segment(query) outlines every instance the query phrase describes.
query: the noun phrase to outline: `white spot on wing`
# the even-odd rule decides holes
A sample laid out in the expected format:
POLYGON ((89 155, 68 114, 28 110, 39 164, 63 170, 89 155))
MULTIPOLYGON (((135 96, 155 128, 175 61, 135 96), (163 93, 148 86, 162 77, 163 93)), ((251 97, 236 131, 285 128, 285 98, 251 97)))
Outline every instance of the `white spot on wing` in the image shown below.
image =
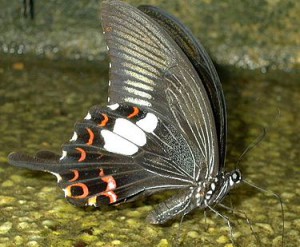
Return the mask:
POLYGON ((157 126, 158 122, 158 118, 152 113, 147 113, 146 117, 136 122, 136 123, 140 128, 149 133, 153 132, 157 126))
POLYGON ((62 157, 61 155, 60 160, 63 160, 67 155, 67 151, 64 151, 63 149, 62 153, 62 157))
POLYGON ((65 196, 66 197, 70 196, 69 193, 66 188, 61 190, 65 191, 64 192, 65 196))
POLYGON ((90 198, 89 197, 87 205, 90 206, 96 206, 96 203, 97 197, 95 196, 90 198))
POLYGON ((126 119, 120 118, 115 121, 113 132, 121 136, 139 146, 142 146, 146 144, 146 136, 143 130, 142 130, 134 124, 126 119))
POLYGON ((138 99, 138 98, 127 97, 123 100, 126 102, 132 103, 136 105, 140 105, 150 107, 153 105, 151 103, 145 100, 138 99))
POLYGON ((139 90, 133 89, 135 88, 127 87, 126 86, 122 88, 124 89, 124 90, 130 93, 138 96, 144 98, 148 99, 152 99, 152 95, 149 94, 145 92, 139 90))
POLYGON ((109 98, 108 96, 107 101, 110 102, 110 97, 109 98))
POLYGON ((58 173, 50 172, 52 175, 56 176, 57 180, 57 184, 58 183, 62 180, 62 178, 58 173))
POLYGON ((125 70, 124 72, 125 74, 130 76, 130 77, 138 79, 139 81, 143 81, 145 84, 149 84, 149 85, 153 84, 153 80, 138 72, 131 71, 129 70, 125 70))
POLYGON ((108 107, 112 110, 114 110, 118 109, 119 105, 118 103, 114 103, 116 104, 108 105, 106 106, 108 107))
POLYGON ((125 82, 124 80, 124 84, 139 88, 145 91, 153 91, 153 87, 139 82, 130 80, 126 80, 125 82))
POLYGON ((135 154, 138 150, 138 147, 132 143, 128 141, 114 133, 108 130, 105 130, 105 129, 101 131, 101 135, 103 136, 105 144, 104 143, 104 148, 108 151, 114 153, 116 153, 124 155, 131 155, 135 154))
POLYGON ((78 137, 77 133, 74 131, 74 133, 71 139, 70 138, 71 143, 72 141, 76 141, 78 137))
POLYGON ((91 119, 91 115, 89 111, 84 119, 89 120, 91 119))

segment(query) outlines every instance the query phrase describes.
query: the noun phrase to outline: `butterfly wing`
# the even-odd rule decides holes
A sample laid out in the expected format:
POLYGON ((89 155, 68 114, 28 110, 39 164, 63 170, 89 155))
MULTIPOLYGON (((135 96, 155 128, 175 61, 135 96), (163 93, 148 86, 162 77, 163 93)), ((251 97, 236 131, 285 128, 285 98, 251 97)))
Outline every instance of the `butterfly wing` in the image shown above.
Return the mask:
POLYGON ((186 149, 187 145, 180 134, 175 137, 176 131, 171 125, 167 126, 164 121, 145 110, 127 105, 120 105, 115 109, 105 108, 95 105, 88 113, 86 118, 81 122, 76 123, 74 134, 69 143, 63 144, 63 155, 61 156, 48 151, 39 151, 34 158, 22 153, 13 153, 9 155, 9 162, 14 165, 31 169, 49 172, 57 177, 59 186, 64 190, 66 198, 73 204, 80 206, 92 205, 97 206, 105 204, 115 204, 135 199, 139 196, 150 194, 158 190, 191 187, 194 171, 184 170, 175 164, 180 163, 191 164, 195 161, 190 159, 190 154, 186 157, 177 155, 178 150, 185 150, 185 154, 193 151, 186 149))
POLYGON ((84 121, 76 124, 74 134, 69 143, 63 145, 63 155, 58 159, 57 155, 47 152, 38 153, 36 157, 31 157, 18 153, 14 153, 9 156, 9 162, 14 165, 50 172, 57 176, 59 186, 65 191, 65 195, 69 201, 78 206, 89 205, 113 204, 133 199, 142 194, 148 194, 159 190, 177 188, 188 188, 195 185, 197 181, 216 173, 218 165, 218 147, 214 117, 206 91, 197 73, 189 60, 176 43, 155 21, 137 9, 118 1, 104 1, 102 5, 101 18, 111 60, 110 77, 110 109, 98 107, 92 108, 84 121), (128 107, 132 111, 125 114, 128 107))
POLYGON ((201 176, 215 175, 219 170, 219 161, 217 137, 214 118, 210 102, 203 84, 197 73, 189 60, 168 33, 151 18, 137 9, 119 1, 104 1, 102 5, 101 17, 104 34, 108 47, 111 61, 110 70, 110 87, 109 92, 110 104, 122 102, 145 106, 165 116, 178 127, 178 132, 182 132, 190 144, 197 146, 205 160, 205 165, 194 164, 196 172, 195 178, 197 179, 201 176))
POLYGON ((226 150, 227 120, 225 98, 223 93, 222 86, 214 66, 210 58, 204 48, 187 27, 176 18, 165 11, 154 6, 148 6, 144 5, 137 8, 142 11, 155 20, 158 24, 164 28, 182 50, 192 63, 198 74, 206 90, 211 103, 212 108, 214 115, 218 138, 219 149, 220 169, 224 167, 226 150))
MULTIPOLYGON (((65 191, 65 196, 69 202, 77 206, 100 206, 106 204, 114 204, 127 201, 144 192, 146 184, 149 189, 155 185, 153 181, 161 179, 161 177, 149 172, 135 163, 135 161, 128 157, 122 157, 105 155, 101 154, 101 160, 96 158, 95 149, 93 153, 90 149, 84 152, 90 157, 94 155, 93 160, 87 160, 84 162, 77 161, 78 153, 71 153, 66 156, 63 161, 58 162, 55 160, 44 159, 36 157, 32 157, 21 153, 13 153, 9 155, 9 162, 14 165, 27 168, 34 170, 40 170, 49 172, 56 176, 58 180, 58 185, 65 191)), ((168 180, 168 184, 172 190, 172 184, 168 180)), ((72 150, 70 144, 67 149, 72 150)))

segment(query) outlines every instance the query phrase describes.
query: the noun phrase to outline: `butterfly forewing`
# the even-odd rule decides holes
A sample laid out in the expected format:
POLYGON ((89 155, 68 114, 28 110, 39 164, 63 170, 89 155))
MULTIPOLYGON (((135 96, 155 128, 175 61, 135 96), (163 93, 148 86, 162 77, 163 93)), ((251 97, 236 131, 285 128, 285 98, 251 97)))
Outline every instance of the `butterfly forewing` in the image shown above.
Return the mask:
MULTIPOLYGON (((199 76, 186 56, 163 28, 142 12, 124 3, 116 1, 105 1, 102 5, 101 18, 111 60, 109 97, 110 103, 123 102, 146 106, 154 111, 163 115, 176 126, 178 133, 182 133, 187 141, 188 145, 195 146, 199 149, 203 157, 205 165, 201 164, 202 174, 210 174, 216 171, 210 167, 215 167, 218 163, 218 143, 215 143, 216 137, 216 131, 211 107, 206 92, 199 76)), ((193 168, 195 172, 195 179, 199 176, 200 164, 195 163, 193 168)), ((179 167, 184 164, 175 164, 179 167)))
POLYGON ((196 70, 204 86, 209 97, 213 112, 218 136, 220 167, 215 166, 216 171, 220 170, 224 167, 226 148, 227 122, 225 98, 223 94, 222 86, 215 68, 209 56, 201 44, 184 24, 179 20, 165 11, 154 6, 144 6, 146 5, 137 7, 142 11, 159 23, 160 26, 164 28, 186 55, 196 70))

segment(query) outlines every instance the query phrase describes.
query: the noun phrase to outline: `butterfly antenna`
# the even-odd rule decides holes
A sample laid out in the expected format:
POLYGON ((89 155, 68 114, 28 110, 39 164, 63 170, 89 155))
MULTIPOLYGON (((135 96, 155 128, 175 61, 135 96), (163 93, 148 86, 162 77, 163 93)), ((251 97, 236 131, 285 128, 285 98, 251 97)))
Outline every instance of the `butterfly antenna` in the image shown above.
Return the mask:
POLYGON ((262 133, 251 143, 246 148, 242 153, 239 158, 237 162, 236 161, 235 169, 237 166, 238 168, 241 161, 248 152, 249 152, 255 147, 265 138, 266 134, 266 130, 264 127, 262 130, 262 133))
POLYGON ((250 182, 246 180, 243 180, 243 182, 256 189, 264 193, 270 194, 275 197, 279 200, 281 209, 282 225, 282 233, 281 246, 283 247, 284 245, 285 226, 285 218, 283 206, 283 202, 281 196, 271 191, 261 188, 250 182))
MULTIPOLYGON (((262 129, 262 133, 246 148, 240 156, 236 164, 235 169, 237 166, 238 168, 241 161, 247 153, 253 149, 256 146, 265 138, 266 134, 266 129, 264 126, 262 129)), ((276 113, 275 119, 272 123, 268 128, 268 130, 269 130, 273 127, 276 122, 277 124, 277 122, 281 115, 280 109, 278 107, 277 111, 277 115, 276 113)))

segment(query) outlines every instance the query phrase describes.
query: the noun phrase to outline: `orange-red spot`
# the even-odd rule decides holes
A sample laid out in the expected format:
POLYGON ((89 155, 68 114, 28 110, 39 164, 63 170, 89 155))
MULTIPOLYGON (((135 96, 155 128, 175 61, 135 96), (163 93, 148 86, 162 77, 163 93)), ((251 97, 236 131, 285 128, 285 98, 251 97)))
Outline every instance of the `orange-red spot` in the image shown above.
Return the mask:
POLYGON ((84 149, 80 148, 77 148, 75 149, 81 153, 81 155, 78 161, 79 162, 81 162, 85 160, 86 158, 86 153, 84 149))
POLYGON ((116 187, 116 183, 115 179, 111 176, 106 176, 100 179, 103 179, 101 180, 107 183, 107 186, 106 191, 114 190, 116 187))
POLYGON ((138 107, 133 107, 133 111, 130 115, 129 114, 127 118, 132 118, 138 115, 140 111, 138 107))
POLYGON ((106 182, 107 184, 106 190, 100 194, 109 197, 110 201, 110 203, 112 203, 116 202, 117 198, 117 195, 112 191, 117 187, 115 179, 114 180, 113 176, 106 176, 104 173, 103 169, 100 169, 100 173, 99 174, 103 182, 106 182))
POLYGON ((99 174, 101 177, 105 176, 103 169, 100 169, 100 173, 99 174))
POLYGON ((74 173, 74 177, 73 178, 69 180, 69 182, 73 182, 77 180, 79 178, 79 174, 78 170, 70 170, 74 173))
POLYGON ((94 133, 93 132, 90 128, 86 128, 87 132, 88 130, 89 135, 89 139, 87 143, 85 144, 89 145, 92 145, 94 140, 94 133))
POLYGON ((74 198, 82 199, 88 196, 89 192, 88 187, 83 183, 76 183, 78 184, 69 185, 66 189, 66 196, 74 198), (72 187, 81 187, 82 191, 83 191, 82 195, 74 196, 73 197, 71 191, 72 187))
POLYGON ((109 120, 107 115, 103 113, 102 114, 102 115, 104 118, 99 125, 101 127, 107 126, 106 125, 108 121, 109 120))
POLYGON ((117 195, 112 191, 106 191, 108 192, 104 192, 100 193, 100 194, 109 198, 111 204, 112 203, 113 203, 117 201, 117 195))

